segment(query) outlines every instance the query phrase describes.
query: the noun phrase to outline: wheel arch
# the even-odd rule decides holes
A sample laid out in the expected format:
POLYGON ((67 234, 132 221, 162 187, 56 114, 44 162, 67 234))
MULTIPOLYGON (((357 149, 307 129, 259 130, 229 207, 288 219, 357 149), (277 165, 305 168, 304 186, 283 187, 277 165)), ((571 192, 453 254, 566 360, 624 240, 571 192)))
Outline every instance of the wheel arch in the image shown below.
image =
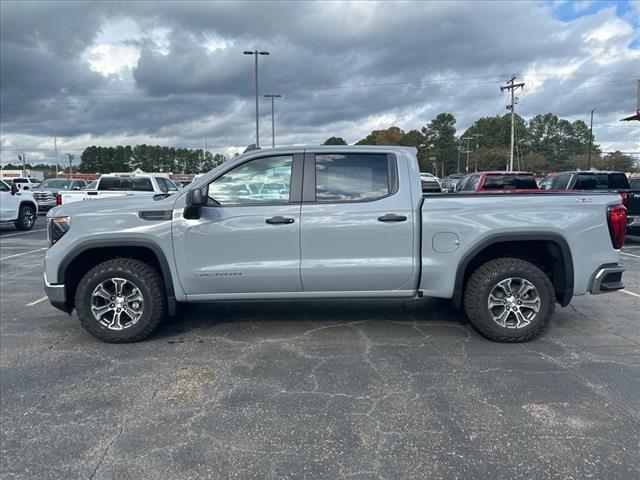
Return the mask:
POLYGON ((157 269, 162 278, 165 290, 169 315, 174 315, 176 308, 175 292, 169 263, 161 247, 153 242, 140 239, 129 239, 124 241, 94 240, 85 242, 72 249, 61 261, 58 268, 58 280, 65 284, 66 300, 66 307, 69 312, 74 308, 75 294, 78 284, 83 275, 96 265, 112 258, 131 258, 144 261, 157 269))
POLYGON ((498 234, 489 236, 475 246, 463 256, 457 268, 452 300, 458 309, 462 304, 466 282, 473 272, 482 264, 495 258, 512 256, 526 260, 538 259, 544 263, 547 268, 545 272, 551 279, 556 295, 556 299, 561 306, 565 306, 569 304, 573 296, 574 280, 573 260, 570 248, 565 238, 559 234, 553 233, 520 232, 516 233, 498 234))
POLYGON ((38 208, 36 203, 34 201, 30 200, 21 200, 19 205, 19 209, 26 205, 32 207, 36 212, 37 213, 38 212, 38 208))

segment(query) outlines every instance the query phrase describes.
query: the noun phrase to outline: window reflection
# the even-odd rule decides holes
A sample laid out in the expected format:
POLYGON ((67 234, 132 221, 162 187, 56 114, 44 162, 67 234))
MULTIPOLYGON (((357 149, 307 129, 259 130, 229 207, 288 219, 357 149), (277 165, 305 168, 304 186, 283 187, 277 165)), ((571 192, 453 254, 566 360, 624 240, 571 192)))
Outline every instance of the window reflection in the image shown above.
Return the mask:
POLYGON ((239 204, 272 203, 288 203, 289 199, 291 176, 292 156, 277 156, 261 158, 247 162, 224 174, 209 185, 208 197, 223 205, 239 204))
POLYGON ((317 154, 316 159, 316 200, 320 202, 351 201, 371 200, 385 196, 389 194, 389 177, 387 157, 385 154, 317 154))

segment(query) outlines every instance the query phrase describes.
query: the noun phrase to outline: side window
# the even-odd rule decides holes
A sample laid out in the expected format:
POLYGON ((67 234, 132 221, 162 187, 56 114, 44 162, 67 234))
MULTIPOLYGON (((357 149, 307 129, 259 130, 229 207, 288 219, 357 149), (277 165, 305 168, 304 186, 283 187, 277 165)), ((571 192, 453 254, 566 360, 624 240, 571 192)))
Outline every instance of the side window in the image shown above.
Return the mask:
POLYGON ((466 185, 468 184, 470 176, 465 176, 457 185, 455 191, 465 191, 466 185))
POLYGON ((470 176, 469 176, 466 184, 462 187, 460 191, 466 191, 471 192, 475 191, 479 183, 480 177, 480 175, 472 175, 470 176))
POLYGON ((559 190, 566 190, 568 186, 572 176, 572 174, 561 174, 556 177, 556 180, 554 188, 554 189, 559 190))
POLYGON ((389 195, 393 189, 390 172, 390 163, 386 154, 316 154, 316 202, 371 201, 389 195))
POLYGON ((10 189, 8 185, 4 182, 2 182, 4 181, 0 182, 0 191, 10 191, 10 189))
POLYGON ((550 190, 552 187, 553 177, 550 176, 545 178, 540 182, 539 187, 540 190, 550 190))
POLYGON ((155 181, 157 182, 158 186, 158 187, 162 193, 168 193, 168 189, 164 178, 160 177, 155 177, 155 181))
POLYGON ((293 155, 282 155, 255 159, 242 164, 213 181, 208 187, 208 197, 213 201, 223 205, 264 204, 287 204, 289 200, 293 155))
POLYGON ((170 192, 174 192, 178 190, 178 188, 176 184, 171 180, 166 178, 164 179, 167 186, 168 191, 170 192))

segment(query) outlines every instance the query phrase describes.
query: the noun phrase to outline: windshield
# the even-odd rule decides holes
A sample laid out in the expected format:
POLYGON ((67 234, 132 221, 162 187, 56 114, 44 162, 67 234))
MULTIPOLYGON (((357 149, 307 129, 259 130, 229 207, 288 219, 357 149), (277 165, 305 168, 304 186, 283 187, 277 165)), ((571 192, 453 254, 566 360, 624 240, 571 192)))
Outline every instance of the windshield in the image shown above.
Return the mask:
POLYGON ((39 188, 49 188, 64 189, 68 189, 71 181, 70 180, 50 179, 51 180, 46 180, 42 182, 39 186, 39 188))
POLYGON ((146 191, 153 192, 153 187, 150 178, 109 177, 100 179, 98 183, 98 190, 123 191, 146 191))

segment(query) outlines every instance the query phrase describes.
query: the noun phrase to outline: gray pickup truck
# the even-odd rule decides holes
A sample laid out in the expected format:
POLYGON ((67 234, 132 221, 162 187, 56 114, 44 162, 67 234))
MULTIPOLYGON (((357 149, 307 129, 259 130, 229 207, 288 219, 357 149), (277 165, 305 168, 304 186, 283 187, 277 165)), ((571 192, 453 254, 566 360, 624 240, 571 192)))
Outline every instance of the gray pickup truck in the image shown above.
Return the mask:
POLYGON ((59 206, 48 212, 49 247, 45 260, 45 286, 52 305, 68 313, 76 308, 81 324, 94 336, 106 342, 134 342, 151 334, 166 315, 175 315, 177 303, 242 300, 333 298, 432 297, 452 299, 455 306, 464 308, 470 320, 481 334, 496 341, 519 342, 535 339, 548 326, 556 303, 566 307, 574 295, 605 293, 623 288, 619 249, 624 241, 626 213, 619 194, 571 192, 484 193, 423 195, 415 149, 405 147, 324 147, 256 150, 222 164, 182 191, 146 197, 105 199, 59 206))

